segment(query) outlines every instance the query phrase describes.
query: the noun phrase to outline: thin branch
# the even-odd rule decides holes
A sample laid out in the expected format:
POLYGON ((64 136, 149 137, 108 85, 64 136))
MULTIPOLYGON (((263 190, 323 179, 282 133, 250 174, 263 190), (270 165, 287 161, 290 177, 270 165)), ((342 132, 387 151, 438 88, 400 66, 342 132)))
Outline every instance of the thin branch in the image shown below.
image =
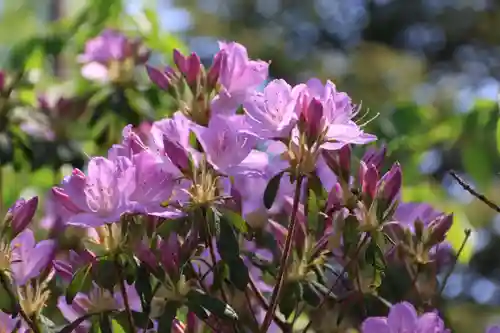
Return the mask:
POLYGON ((280 264, 280 267, 276 284, 272 292, 270 305, 263 322, 261 329, 261 333, 266 333, 268 328, 270 325, 275 311, 278 305, 279 299, 284 282, 288 262, 291 252, 296 226, 296 217, 300 198, 301 188, 303 178, 300 174, 296 180, 295 191, 292 208, 292 212, 284 249, 280 264))
MULTIPOLYGON (((267 312, 269 309, 269 305, 267 301, 262 293, 258 288, 255 283, 255 282, 251 276, 250 277, 250 287, 257 298, 258 301, 261 307, 267 312)), ((279 318, 274 313, 273 318, 274 322, 277 324, 284 333, 290 332, 290 325, 284 321, 279 318)))
POLYGON ((460 256, 464 249, 467 242, 471 235, 471 230, 467 228, 464 232, 465 234, 464 239, 458 251, 452 266, 448 271, 442 283, 439 291, 439 295, 441 295, 442 294, 444 290, 448 280, 454 270, 460 256))
POLYGON ((128 324, 130 327, 131 333, 134 333, 135 329, 135 326, 133 318, 129 300, 127 292, 125 285, 122 267, 117 258, 117 260, 115 260, 115 264, 117 271, 119 279, 119 283, 120 291, 122 295, 124 303, 127 316, 127 320, 128 324))
POLYGON ((475 190, 460 177, 452 170, 448 172, 450 173, 450 174, 459 184, 464 189, 478 199, 487 205, 492 209, 499 213, 500 213, 500 207, 487 198, 487 197, 480 193, 475 190))

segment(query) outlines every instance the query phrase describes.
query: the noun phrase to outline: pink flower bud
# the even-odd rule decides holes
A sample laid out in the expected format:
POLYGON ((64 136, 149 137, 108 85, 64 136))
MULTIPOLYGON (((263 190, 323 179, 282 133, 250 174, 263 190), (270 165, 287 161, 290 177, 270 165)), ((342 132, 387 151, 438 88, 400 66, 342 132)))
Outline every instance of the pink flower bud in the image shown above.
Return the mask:
POLYGON ((221 69, 224 64, 226 60, 227 54, 225 50, 220 50, 215 56, 212 65, 209 70, 207 76, 207 84, 210 90, 214 88, 216 85, 218 81, 220 74, 221 69))
POLYGON ((368 166, 362 161, 360 163, 360 176, 361 190, 363 195, 373 200, 375 196, 377 188, 377 184, 379 177, 378 171, 376 167, 372 164, 368 166))
POLYGON ((165 71, 163 72, 156 68, 146 65, 147 74, 152 82, 157 85, 160 89, 165 90, 172 86, 174 77, 175 77, 175 73, 173 69, 170 67, 166 67, 165 71))
POLYGON ((333 172, 347 182, 349 181, 351 164, 351 149, 350 145, 344 145, 341 149, 337 150, 323 150, 322 155, 325 160, 327 164, 333 172))
POLYGON ((200 76, 202 67, 200 58, 199 57, 196 53, 193 53, 188 57, 187 62, 187 71, 182 73, 184 74, 189 85, 192 86, 196 84, 197 82, 198 77, 200 76))
POLYGON ((188 61, 187 57, 182 54, 178 49, 174 49, 173 54, 173 59, 176 66, 180 72, 184 74, 187 73, 189 67, 188 66, 188 61))
POLYGON ((379 183, 380 195, 382 199, 386 200, 387 203, 392 203, 400 192, 402 184, 402 171, 400 165, 396 162, 386 174, 382 178, 379 183))
MULTIPOLYGON (((320 134, 322 130, 322 126, 321 126, 323 118, 323 106, 320 100, 314 98, 306 105, 302 105, 306 107, 302 109, 301 117, 303 122, 305 122, 305 130, 309 139, 313 140, 317 139, 320 134)), ((304 100, 308 97, 304 96, 304 100)))
POLYGON ((368 165, 373 164, 378 169, 380 169, 383 163, 386 156, 386 145, 381 145, 383 146, 379 149, 374 148, 376 147, 371 147, 367 150, 362 158, 362 162, 363 161, 368 165))
POLYGON ((171 274, 175 272, 179 269, 179 256, 180 246, 178 238, 176 233, 171 233, 167 239, 161 241, 160 248, 160 254, 161 262, 164 268, 171 274))
POLYGON ((328 195, 328 199, 326 207, 327 214, 332 211, 336 211, 340 209, 342 207, 343 197, 343 190, 341 184, 337 182, 332 188, 329 194, 328 195))
POLYGON ((11 229, 11 237, 15 237, 27 227, 32 220, 35 214, 38 204, 38 197, 36 196, 27 201, 21 198, 11 207, 9 209, 5 218, 6 221, 11 229))
POLYGON ((449 214, 447 215, 443 214, 435 219, 430 223, 428 227, 429 233, 429 238, 428 245, 432 246, 438 244, 442 242, 446 239, 446 234, 450 229, 453 223, 453 214, 449 214))

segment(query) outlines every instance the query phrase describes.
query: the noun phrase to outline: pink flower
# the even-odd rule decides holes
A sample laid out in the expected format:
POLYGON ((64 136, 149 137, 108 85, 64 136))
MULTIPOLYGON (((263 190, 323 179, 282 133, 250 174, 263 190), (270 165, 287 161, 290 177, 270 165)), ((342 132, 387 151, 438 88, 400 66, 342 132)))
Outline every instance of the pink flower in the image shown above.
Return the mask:
POLYGON ((219 42, 220 52, 224 52, 226 56, 221 66, 219 76, 219 81, 223 88, 214 100, 212 104, 212 108, 217 113, 233 113, 239 105, 243 103, 249 94, 252 92, 267 79, 269 64, 263 61, 255 61, 248 58, 247 50, 243 45, 233 42, 228 43, 219 42))
POLYGON ((265 88, 263 93, 255 93, 244 102, 244 106, 247 113, 252 130, 261 137, 266 138, 285 138, 289 136, 292 129, 298 121, 298 116, 295 109, 296 100, 301 90, 305 89, 305 85, 299 85, 293 88, 283 80, 272 80, 265 88))
POLYGON ((125 157, 120 156, 115 160, 110 160, 103 157, 95 157, 90 160, 88 167, 88 174, 86 175, 76 168, 72 175, 65 178, 61 187, 56 187, 53 189, 56 199, 65 209, 68 213, 68 224, 83 226, 96 227, 104 224, 118 221, 122 214, 130 210, 131 206, 129 198, 136 188, 134 178, 135 174, 130 160, 125 157))
POLYGON ((255 146, 257 138, 249 132, 248 127, 243 116, 236 115, 227 117, 216 115, 209 122, 208 127, 196 126, 193 129, 207 157, 207 160, 217 169, 222 172, 226 171, 230 168, 237 165, 244 160, 255 146))
POLYGON ((375 135, 367 134, 352 120, 357 113, 357 111, 348 95, 345 93, 337 91, 335 85, 329 80, 324 86, 319 79, 312 79, 307 82, 307 89, 301 90, 301 95, 297 102, 298 114, 304 114, 304 119, 309 119, 310 126, 318 127, 315 132, 325 131, 326 135, 325 142, 321 144, 321 148, 328 150, 337 150, 347 144, 365 144, 376 140, 375 135), (321 116, 312 114, 322 112, 321 116), (322 107, 317 105, 319 103, 322 107))

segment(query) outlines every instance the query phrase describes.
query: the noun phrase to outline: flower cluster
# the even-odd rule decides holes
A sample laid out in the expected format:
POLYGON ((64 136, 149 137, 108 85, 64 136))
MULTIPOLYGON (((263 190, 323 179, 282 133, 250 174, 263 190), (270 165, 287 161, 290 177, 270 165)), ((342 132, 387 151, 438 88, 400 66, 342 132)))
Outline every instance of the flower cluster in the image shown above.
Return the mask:
MULTIPOLYGON (((145 65, 150 80, 174 100, 176 111, 170 116, 138 131, 130 124, 123 129, 121 142, 111 146, 106 156, 91 157, 85 170, 74 169, 49 195, 50 216, 45 219, 54 239, 36 243, 30 225, 38 200, 20 201, 8 212, 2 229, 0 267, 2 283, 20 303, 9 314, 23 314, 19 317, 3 314, 6 330, 18 324, 40 333, 44 308, 50 295, 47 285, 56 277, 58 287, 65 290, 56 303, 67 322, 66 328, 85 333, 117 321, 131 332, 194 332, 203 325, 215 331, 289 332, 302 311, 313 317, 316 311, 339 304, 363 306, 365 299, 383 300, 382 305, 399 301, 405 296, 387 293, 388 276, 397 269, 412 286, 422 305, 432 305, 438 295, 436 285, 428 282, 447 264, 450 252, 445 239, 454 217, 436 211, 425 204, 401 202, 402 171, 398 162, 385 170, 386 150, 370 147, 355 166, 354 151, 377 138, 365 131, 366 117, 346 93, 339 91, 335 84, 314 79, 292 86, 282 79, 269 80, 269 62, 250 59, 244 46, 234 42, 221 42, 211 66, 206 70, 197 54, 186 55, 174 50, 174 66, 160 69, 145 65), (78 235, 69 250, 59 235, 78 235), (180 313, 186 314, 185 322, 179 321, 180 313)), ((106 78, 117 83, 130 79, 130 70, 145 62, 147 55, 134 43, 115 31, 107 31, 88 43, 82 59, 84 76, 95 79, 106 78)), ((447 332, 436 311, 419 315, 409 302, 392 305, 387 317, 372 317, 361 323, 358 316, 346 316, 351 326, 360 326, 364 333, 401 332, 447 332)), ((379 307, 368 313, 377 314, 387 310, 379 307)), ((61 100, 56 108, 65 106, 61 100)))

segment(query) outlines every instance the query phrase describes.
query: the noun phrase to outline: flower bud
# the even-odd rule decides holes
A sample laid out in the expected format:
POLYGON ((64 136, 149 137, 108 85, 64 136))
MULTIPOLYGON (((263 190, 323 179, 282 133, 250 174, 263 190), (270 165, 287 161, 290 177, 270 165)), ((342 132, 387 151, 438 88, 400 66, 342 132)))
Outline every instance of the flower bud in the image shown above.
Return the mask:
POLYGON ((375 149, 377 148, 371 147, 367 150, 362 158, 363 163, 364 162, 368 165, 373 164, 378 169, 380 169, 384 161, 386 154, 386 147, 384 144, 379 150, 375 149))
POLYGON ((38 204, 38 197, 36 196, 27 201, 21 198, 9 209, 5 217, 4 225, 9 228, 11 233, 10 236, 14 237, 24 230, 32 220, 37 208, 38 204))
POLYGON ((166 67, 163 72, 158 69, 148 65, 146 65, 147 74, 152 82, 158 86, 161 90, 167 90, 172 87, 174 78, 175 78, 175 74, 174 70, 170 67, 166 67))
POLYGON ((179 241, 177 237, 177 234, 172 232, 166 240, 162 240, 160 246, 160 254, 161 262, 166 271, 170 274, 177 272, 179 268, 179 256, 180 246, 179 241))
POLYGON ((215 56, 212 65, 209 70, 207 74, 207 82, 208 90, 210 91, 215 88, 219 78, 221 69, 224 64, 225 63, 227 54, 225 50, 220 50, 215 56))
POLYGON ((182 74, 184 74, 189 85, 193 88, 197 83, 198 77, 200 76, 202 67, 200 58, 199 57, 196 53, 192 53, 187 59, 187 71, 182 74))
POLYGON ((360 163, 360 176, 361 190, 363 197, 370 199, 368 200, 373 200, 376 194, 377 184, 379 177, 378 171, 374 164, 370 164, 368 167, 362 160, 360 163))
POLYGON ((186 150, 182 147, 176 142, 171 141, 165 134, 163 137, 163 142, 165 154, 169 157, 172 162, 179 170, 184 171, 188 170, 190 164, 189 161, 189 157, 186 150))
POLYGON ((337 182, 332 188, 329 193, 326 208, 327 215, 331 213, 329 212, 333 212, 338 210, 342 207, 343 203, 343 190, 341 184, 337 182))
POLYGON ((446 239, 446 234, 450 229, 453 223, 453 214, 449 214, 447 215, 443 214, 432 221, 428 226, 429 234, 426 246, 432 246, 438 244, 442 242, 446 239))
POLYGON ((322 129, 321 125, 323 118, 323 106, 320 100, 313 98, 307 105, 306 98, 304 95, 303 100, 303 106, 301 115, 301 119, 305 126, 305 131, 308 138, 311 142, 315 142, 321 133, 322 129))
POLYGON ((173 54, 173 59, 176 66, 180 72, 184 74, 187 73, 188 69, 188 60, 178 49, 174 49, 173 54))
POLYGON ((323 150, 322 155, 327 164, 334 173, 348 183, 350 177, 351 157, 351 149, 350 145, 344 145, 341 149, 337 150, 323 150))
POLYGON ((392 167, 382 178, 379 183, 379 189, 381 198, 385 200, 389 206, 393 202, 399 193, 401 189, 402 183, 402 173, 400 165, 396 162, 392 167))
POLYGON ((419 219, 417 219, 414 223, 415 234, 417 241, 421 241, 423 237, 424 233, 425 226, 423 222, 419 219))

